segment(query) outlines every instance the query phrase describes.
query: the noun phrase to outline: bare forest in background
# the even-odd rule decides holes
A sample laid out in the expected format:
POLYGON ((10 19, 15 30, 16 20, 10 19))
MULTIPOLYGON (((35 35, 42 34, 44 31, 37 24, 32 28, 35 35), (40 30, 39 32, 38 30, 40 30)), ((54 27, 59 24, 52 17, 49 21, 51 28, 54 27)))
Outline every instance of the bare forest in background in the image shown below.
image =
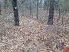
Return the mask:
POLYGON ((69 46, 69 0, 0 0, 0 52, 64 52, 64 48, 67 46, 69 46))

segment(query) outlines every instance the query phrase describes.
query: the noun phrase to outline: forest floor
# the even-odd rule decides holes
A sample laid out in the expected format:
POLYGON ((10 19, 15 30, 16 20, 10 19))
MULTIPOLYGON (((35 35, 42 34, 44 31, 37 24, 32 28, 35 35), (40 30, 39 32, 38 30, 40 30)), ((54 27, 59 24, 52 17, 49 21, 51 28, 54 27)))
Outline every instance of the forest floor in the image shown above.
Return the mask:
MULTIPOLYGON (((69 46, 69 22, 67 21, 68 19, 68 17, 63 19, 64 24, 62 24, 62 18, 60 18, 60 19, 57 23, 57 17, 54 17, 54 25, 47 25, 47 21, 46 19, 43 23, 41 20, 37 20, 32 18, 28 18, 25 16, 21 16, 20 19, 20 26, 15 26, 11 23, 15 23, 14 22, 13 18, 11 21, 11 14, 10 17, 5 18, 1 16, 0 17, 0 52, 63 52, 63 47, 65 46, 69 46), (63 44, 64 42, 64 46, 63 44)), ((64 16, 65 17, 68 15, 64 16)), ((35 16, 34 17, 35 19, 35 16)))

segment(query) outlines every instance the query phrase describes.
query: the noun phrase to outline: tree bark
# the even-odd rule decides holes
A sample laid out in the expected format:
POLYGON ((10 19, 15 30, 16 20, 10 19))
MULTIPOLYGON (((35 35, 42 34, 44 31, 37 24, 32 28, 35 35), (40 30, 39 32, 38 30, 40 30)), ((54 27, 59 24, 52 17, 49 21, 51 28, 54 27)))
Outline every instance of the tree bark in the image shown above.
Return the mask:
POLYGON ((48 19, 48 25, 53 25, 53 21, 54 13, 54 6, 55 0, 50 0, 50 6, 48 19))
POLYGON ((59 15, 57 21, 58 22, 59 21, 61 16, 61 12, 59 8, 58 12, 59 10, 59 15))
POLYGON ((0 3, 0 16, 1 14, 1 1, 0 3))
POLYGON ((38 1, 40 0, 37 0, 37 20, 38 18, 38 1))
POLYGON ((14 13, 14 16, 15 26, 19 26, 19 20, 18 9, 17 4, 17 0, 12 0, 12 4, 14 13))
POLYGON ((32 11, 31 0, 30 1, 30 17, 32 17, 32 11))

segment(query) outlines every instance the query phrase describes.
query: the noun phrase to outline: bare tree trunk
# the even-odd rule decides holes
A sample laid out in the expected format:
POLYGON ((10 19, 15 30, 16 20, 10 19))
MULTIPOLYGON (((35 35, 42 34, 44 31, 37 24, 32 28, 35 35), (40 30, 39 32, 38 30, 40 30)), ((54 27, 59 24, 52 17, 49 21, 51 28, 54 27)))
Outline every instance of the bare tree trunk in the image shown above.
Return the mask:
POLYGON ((8 6, 7 0, 4 1, 5 5, 4 3, 5 10, 8 6))
POLYGON ((38 0, 37 1, 37 20, 38 18, 38 0))
POLYGON ((58 22, 59 21, 61 16, 61 12, 59 8, 59 15, 57 21, 58 22))
POLYGON ((7 1, 9 0, 4 0, 4 4, 5 12, 5 17, 7 17, 7 12, 8 6, 8 2, 7 1))
POLYGON ((14 16, 15 26, 19 26, 19 20, 18 9, 17 4, 17 0, 13 0, 12 3, 14 14, 14 16))
POLYGON ((41 9, 42 7, 42 0, 38 0, 40 1, 39 6, 41 9))
POLYGON ((1 14, 1 1, 0 3, 0 16, 1 14))
POLYGON ((31 7, 32 3, 31 5, 31 0, 30 1, 30 17, 32 17, 32 5, 31 7))
POLYGON ((54 13, 54 6, 55 0, 50 0, 50 5, 49 14, 48 21, 48 25, 53 25, 53 21, 54 13))
POLYGON ((44 2, 44 7, 43 7, 45 11, 47 8, 47 4, 45 0, 44 2))

